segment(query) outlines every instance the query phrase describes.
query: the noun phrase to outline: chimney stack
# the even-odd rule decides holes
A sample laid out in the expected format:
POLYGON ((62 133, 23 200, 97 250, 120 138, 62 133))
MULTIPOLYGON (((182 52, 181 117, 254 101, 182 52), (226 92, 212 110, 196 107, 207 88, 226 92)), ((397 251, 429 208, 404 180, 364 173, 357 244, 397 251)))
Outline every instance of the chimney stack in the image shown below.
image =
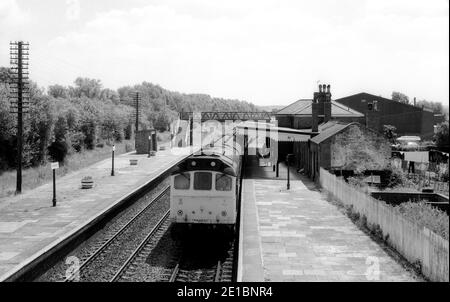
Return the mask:
POLYGON ((331 107, 332 109, 331 100, 331 94, 330 89, 331 91, 331 86, 329 85, 327 85, 326 90, 326 94, 324 89, 325 96, 324 94, 323 112, 324 110, 324 123, 325 123, 331 120, 331 107))
POLYGON ((319 99, 320 95, 322 92, 322 85, 319 85, 319 92, 315 92, 313 97, 312 106, 312 132, 318 132, 318 122, 319 124, 318 117, 320 104, 319 103, 319 99))

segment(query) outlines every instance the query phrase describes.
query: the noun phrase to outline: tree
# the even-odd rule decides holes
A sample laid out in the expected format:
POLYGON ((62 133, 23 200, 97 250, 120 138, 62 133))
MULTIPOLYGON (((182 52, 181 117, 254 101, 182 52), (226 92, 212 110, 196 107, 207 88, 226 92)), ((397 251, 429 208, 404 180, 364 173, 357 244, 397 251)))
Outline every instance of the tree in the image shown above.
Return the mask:
POLYGON ((68 98, 69 94, 69 90, 65 87, 61 85, 56 84, 48 87, 48 95, 53 97, 56 98, 68 98))
POLYGON ((1 67, 0 68, 0 85, 1 83, 4 87, 5 88, 8 84, 11 78, 12 74, 11 70, 9 68, 1 67))
POLYGON ((388 139, 391 143, 395 143, 395 139, 397 138, 396 127, 391 125, 383 125, 383 133, 386 139, 388 139))
POLYGON ((157 116, 156 119, 153 124, 155 129, 156 129, 160 131, 165 131, 169 129, 171 121, 172 122, 174 118, 174 116, 175 114, 169 110, 165 111, 160 111, 157 116))
POLYGON ((25 166, 30 165, 35 166, 44 162, 46 158, 46 150, 48 145, 51 140, 52 129, 55 121, 55 115, 54 104, 48 96, 39 96, 31 99, 29 111, 30 113, 28 117, 24 121, 24 135, 25 141, 24 150, 25 166))
POLYGON ((440 124, 435 135, 436 144, 439 149, 441 149, 448 150, 449 146, 449 123, 450 122, 446 121, 445 122, 440 124))
POLYGON ((392 91, 392 100, 395 101, 406 104, 409 104, 409 97, 404 94, 403 93, 394 91, 393 93, 392 91))
MULTIPOLYGON (((131 92, 140 91, 141 99, 139 107, 140 117, 140 128, 145 129, 153 126, 162 131, 167 130, 171 122, 177 118, 179 111, 258 111, 254 105, 244 101, 215 98, 205 94, 184 94, 167 90, 158 85, 147 82, 132 86, 123 87, 117 90, 103 89, 100 80, 80 77, 74 81, 74 85, 69 87, 57 84, 49 86, 46 92, 34 82, 30 81, 30 98, 29 113, 24 122, 24 167, 41 164, 50 158, 63 162, 67 152, 79 151, 86 149, 94 149, 98 144, 108 140, 121 141, 124 137, 130 140, 135 120, 133 116, 135 112, 134 103, 131 96, 131 92)), ((16 157, 16 117, 10 113, 10 103, 8 97, 10 91, 9 82, 11 78, 11 70, 0 66, 0 172, 15 166, 16 157)))
POLYGON ((418 107, 422 107, 430 109, 435 113, 438 114, 443 114, 443 104, 439 102, 434 102, 425 100, 421 100, 416 103, 417 108, 418 107))
POLYGON ((56 161, 61 163, 64 164, 64 161, 66 156, 68 152, 68 147, 65 141, 54 141, 48 148, 48 152, 50 157, 52 161, 56 161))
POLYGON ((115 104, 119 104, 120 99, 119 95, 116 91, 106 88, 107 89, 103 89, 100 94, 100 99, 105 100, 105 101, 108 100, 112 101, 115 104))
POLYGON ((91 99, 94 98, 100 98, 102 89, 102 85, 100 80, 96 79, 84 78, 78 77, 74 82, 76 86, 74 87, 69 87, 69 92, 71 97, 86 97, 91 99))

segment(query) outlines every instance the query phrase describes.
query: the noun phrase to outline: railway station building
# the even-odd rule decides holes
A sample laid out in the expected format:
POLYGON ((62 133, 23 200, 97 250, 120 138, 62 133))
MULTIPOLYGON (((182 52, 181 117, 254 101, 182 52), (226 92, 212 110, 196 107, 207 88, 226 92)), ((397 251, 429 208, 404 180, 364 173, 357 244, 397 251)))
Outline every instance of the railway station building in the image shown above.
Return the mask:
POLYGON ((434 126, 443 122, 443 115, 434 114, 432 110, 425 108, 403 103, 364 92, 342 98, 335 101, 353 110, 363 113, 365 117, 364 124, 368 127, 381 132, 383 131, 383 125, 391 125, 396 127, 396 131, 399 136, 418 136, 423 140, 432 138, 434 134, 434 126))
MULTIPOLYGON (((331 106, 331 114, 328 120, 333 120, 346 123, 356 122, 382 133, 384 125, 391 125, 396 127, 396 131, 399 136, 418 136, 423 140, 432 139, 435 132, 435 126, 441 123, 445 120, 444 116, 439 114, 435 114, 432 110, 425 108, 402 103, 364 92, 334 100, 330 100, 324 107, 318 107, 319 125, 324 118, 331 106)), ((280 110, 275 114, 280 127, 286 127, 296 129, 308 129, 312 127, 312 120, 313 116, 312 107, 313 99, 301 99, 280 110)))
POLYGON ((367 126, 365 114, 342 103, 331 99, 330 85, 319 85, 319 91, 314 93, 313 99, 302 99, 278 111, 276 115, 278 126, 294 129, 300 129, 305 133, 309 133, 309 137, 304 135, 300 139, 293 141, 279 141, 278 146, 279 161, 284 161, 287 154, 294 154, 295 164, 298 170, 308 175, 313 179, 317 179, 321 167, 332 172, 338 170, 342 171, 357 170, 363 168, 369 170, 380 170, 386 165, 385 160, 390 158, 391 150, 390 144, 378 129, 367 126))

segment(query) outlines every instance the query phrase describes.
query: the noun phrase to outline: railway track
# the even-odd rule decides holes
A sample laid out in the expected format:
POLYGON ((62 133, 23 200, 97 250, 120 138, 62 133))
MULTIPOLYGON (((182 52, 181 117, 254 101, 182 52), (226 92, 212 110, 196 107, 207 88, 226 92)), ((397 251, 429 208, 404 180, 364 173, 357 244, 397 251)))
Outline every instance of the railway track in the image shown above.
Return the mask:
POLYGON ((185 259, 179 261, 168 276, 170 276, 167 281, 170 282, 232 282, 233 262, 234 258, 233 251, 233 245, 228 253, 228 257, 224 261, 218 260, 216 265, 212 267, 206 268, 201 268, 193 269, 187 268, 186 262, 189 262, 185 259))
POLYGON ((195 270, 180 269, 180 264, 177 264, 173 270, 170 276, 169 282, 221 282, 222 265, 220 260, 214 267, 209 269, 195 270))
MULTIPOLYGON (((110 247, 120 242, 122 236, 135 224, 160 200, 170 192, 170 186, 166 186, 151 202, 138 212, 130 219, 122 224, 118 225, 108 236, 94 245, 91 252, 81 257, 79 267, 75 269, 66 275, 65 282, 79 281, 80 277, 86 272, 89 271, 90 267, 106 253, 108 252, 110 247)), ((146 241, 156 228, 160 226, 162 220, 167 220, 168 214, 168 210, 153 229, 145 238, 146 241)), ((113 278, 116 278, 117 272, 113 278)), ((123 270, 121 266, 119 270, 123 270)))
POLYGON ((168 219, 171 212, 167 211, 157 224, 141 243, 133 252, 130 256, 120 268, 114 276, 109 282, 128 281, 132 281, 133 277, 139 270, 141 265, 145 260, 158 241, 167 230, 170 224, 168 219))

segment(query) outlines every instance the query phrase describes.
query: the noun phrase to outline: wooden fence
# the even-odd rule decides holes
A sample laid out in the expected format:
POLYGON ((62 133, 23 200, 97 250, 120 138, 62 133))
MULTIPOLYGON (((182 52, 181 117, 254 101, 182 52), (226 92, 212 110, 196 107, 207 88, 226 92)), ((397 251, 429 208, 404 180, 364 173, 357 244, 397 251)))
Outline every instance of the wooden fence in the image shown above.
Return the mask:
POLYGON ((320 183, 323 188, 345 205, 352 206, 354 211, 366 217, 368 224, 374 226, 378 225, 381 229, 385 238, 388 236, 388 243, 407 259, 411 263, 415 263, 420 262, 423 275, 433 281, 440 281, 449 282, 449 242, 440 236, 426 228, 421 227, 413 222, 408 220, 393 208, 382 201, 376 199, 350 186, 343 180, 321 168, 320 171, 320 183))

